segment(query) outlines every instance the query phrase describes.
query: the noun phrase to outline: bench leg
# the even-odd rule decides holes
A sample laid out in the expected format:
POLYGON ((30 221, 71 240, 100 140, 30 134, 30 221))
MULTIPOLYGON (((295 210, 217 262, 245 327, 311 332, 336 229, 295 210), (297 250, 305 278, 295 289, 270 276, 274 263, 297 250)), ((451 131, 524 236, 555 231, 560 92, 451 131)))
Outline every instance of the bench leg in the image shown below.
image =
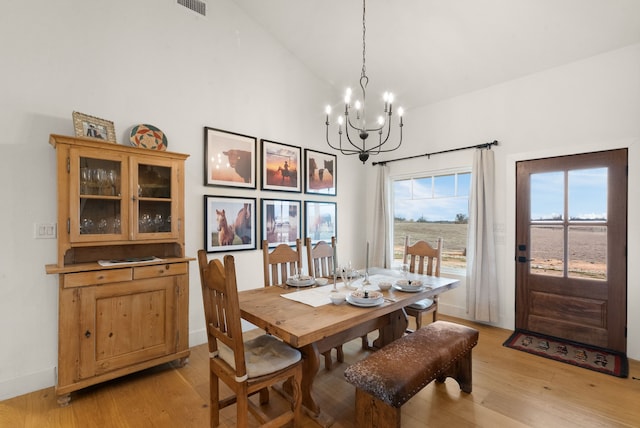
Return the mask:
POLYGON ((466 393, 472 393, 472 352, 470 349, 466 354, 457 359, 443 374, 436 379, 438 383, 443 383, 447 377, 451 377, 455 379, 459 385, 461 390, 466 393))
POLYGON ((359 428, 401 428, 401 408, 396 408, 391 406, 356 387, 356 422, 355 426, 359 428))

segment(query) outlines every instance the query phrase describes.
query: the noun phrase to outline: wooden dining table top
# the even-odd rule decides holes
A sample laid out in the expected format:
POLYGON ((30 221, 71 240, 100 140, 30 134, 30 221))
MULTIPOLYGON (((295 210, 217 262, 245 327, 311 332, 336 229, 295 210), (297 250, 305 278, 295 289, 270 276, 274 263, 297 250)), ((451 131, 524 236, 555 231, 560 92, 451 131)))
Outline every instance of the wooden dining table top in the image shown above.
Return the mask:
MULTIPOLYGON (((293 347, 300 348, 349 329, 357 324, 381 317, 423 299, 433 297, 458 286, 459 280, 450 278, 429 276, 409 273, 406 279, 423 281, 425 289, 418 292, 403 292, 393 288, 382 293, 385 299, 381 305, 372 307, 360 307, 345 303, 334 305, 327 300, 328 304, 315 307, 282 297, 282 294, 297 291, 296 288, 283 288, 276 286, 258 288, 239 292, 240 309, 242 318, 289 343, 293 347)), ((399 279, 404 278, 399 271, 379 268, 370 268, 369 275, 382 275, 399 279)), ((346 293, 350 292, 339 283, 339 291, 346 293)), ((322 287, 333 287, 332 281, 322 287)))

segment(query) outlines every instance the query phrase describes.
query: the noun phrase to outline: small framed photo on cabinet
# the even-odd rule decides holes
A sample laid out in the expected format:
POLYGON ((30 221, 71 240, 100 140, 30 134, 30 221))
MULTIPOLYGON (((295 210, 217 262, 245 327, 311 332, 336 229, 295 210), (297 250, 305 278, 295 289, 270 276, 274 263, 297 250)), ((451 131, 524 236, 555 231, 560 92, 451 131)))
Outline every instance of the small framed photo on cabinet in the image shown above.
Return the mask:
POLYGON ((109 142, 116 143, 116 140, 114 122, 74 111, 72 114, 74 125, 75 135, 78 137, 86 137, 109 142))

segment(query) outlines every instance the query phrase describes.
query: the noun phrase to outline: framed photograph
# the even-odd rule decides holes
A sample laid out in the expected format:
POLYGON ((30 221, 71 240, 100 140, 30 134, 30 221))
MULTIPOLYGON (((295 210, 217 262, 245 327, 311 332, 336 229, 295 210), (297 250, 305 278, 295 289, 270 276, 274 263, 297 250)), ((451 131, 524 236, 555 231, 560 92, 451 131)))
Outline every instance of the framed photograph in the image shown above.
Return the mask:
POLYGON ((74 111, 72 112, 75 134, 78 137, 87 137, 109 142, 116 143, 116 140, 114 123, 110 121, 74 111))
POLYGON ((313 245, 321 240, 331 242, 331 236, 337 236, 337 206, 335 202, 325 202, 305 201, 305 237, 310 237, 313 245))
POLYGON ((257 141, 255 137, 235 133, 212 128, 204 127, 204 133, 205 147, 204 184, 210 186, 256 188, 256 161, 257 141))
POLYGON ((274 247, 282 243, 293 246, 298 238, 301 238, 301 202, 292 200, 261 199, 262 227, 262 240, 267 240, 270 247, 274 247))
POLYGON ((305 193, 314 194, 319 194, 335 196, 336 192, 337 181, 336 177, 337 159, 336 155, 305 149, 305 193))
POLYGON ((262 139, 262 189, 295 192, 301 192, 301 147, 292 146, 262 139))
POLYGON ((205 208, 204 247, 207 252, 225 252, 256 249, 256 198, 227 197, 204 195, 204 202, 205 208))

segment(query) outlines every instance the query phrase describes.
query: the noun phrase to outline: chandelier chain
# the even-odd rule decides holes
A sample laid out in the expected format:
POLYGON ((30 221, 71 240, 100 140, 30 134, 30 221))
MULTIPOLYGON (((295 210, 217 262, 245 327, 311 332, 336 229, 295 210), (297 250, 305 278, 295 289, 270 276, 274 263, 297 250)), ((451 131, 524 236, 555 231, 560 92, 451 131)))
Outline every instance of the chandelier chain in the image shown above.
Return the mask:
POLYGON ((363 45, 363 51, 362 56, 363 54, 362 74, 361 78, 366 78, 366 67, 365 63, 366 63, 365 57, 366 51, 366 23, 365 19, 366 11, 366 0, 363 0, 363 16, 362 20, 363 30, 363 37, 362 41, 363 45))

